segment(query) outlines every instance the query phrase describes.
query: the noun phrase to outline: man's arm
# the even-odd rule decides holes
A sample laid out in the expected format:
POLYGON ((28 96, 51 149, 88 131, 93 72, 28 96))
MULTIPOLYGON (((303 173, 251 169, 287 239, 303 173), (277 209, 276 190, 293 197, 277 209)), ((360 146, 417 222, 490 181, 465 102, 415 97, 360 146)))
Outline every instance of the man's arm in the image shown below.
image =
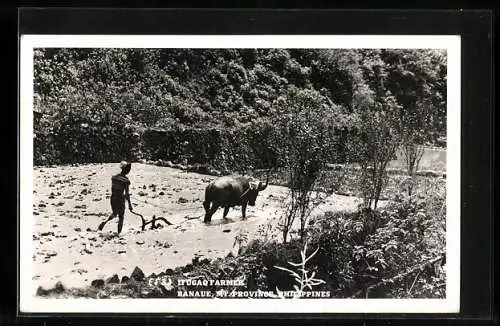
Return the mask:
POLYGON ((132 211, 133 209, 133 207, 131 203, 129 189, 129 185, 127 184, 125 188, 125 198, 127 199, 129 207, 129 210, 132 211))

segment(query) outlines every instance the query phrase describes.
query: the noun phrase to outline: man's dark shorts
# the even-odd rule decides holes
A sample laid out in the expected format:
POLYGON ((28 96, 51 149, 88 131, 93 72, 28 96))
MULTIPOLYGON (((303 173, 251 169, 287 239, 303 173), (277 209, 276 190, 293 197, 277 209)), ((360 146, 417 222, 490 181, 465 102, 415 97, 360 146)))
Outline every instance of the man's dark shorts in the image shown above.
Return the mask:
POLYGON ((113 214, 120 215, 124 215, 125 209, 125 198, 122 196, 111 196, 111 205, 113 214))

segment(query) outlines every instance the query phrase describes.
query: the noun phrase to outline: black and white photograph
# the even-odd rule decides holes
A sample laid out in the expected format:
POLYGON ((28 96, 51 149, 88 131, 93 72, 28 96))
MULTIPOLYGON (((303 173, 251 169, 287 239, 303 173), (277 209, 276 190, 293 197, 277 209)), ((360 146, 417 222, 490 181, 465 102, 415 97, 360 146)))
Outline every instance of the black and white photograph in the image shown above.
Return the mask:
POLYGON ((411 313, 459 312, 460 272, 460 36, 360 36, 308 35, 281 36, 95 35, 23 35, 21 39, 20 77, 20 308, 22 312, 96 312, 223 313, 227 312, 350 313, 386 312, 411 313))

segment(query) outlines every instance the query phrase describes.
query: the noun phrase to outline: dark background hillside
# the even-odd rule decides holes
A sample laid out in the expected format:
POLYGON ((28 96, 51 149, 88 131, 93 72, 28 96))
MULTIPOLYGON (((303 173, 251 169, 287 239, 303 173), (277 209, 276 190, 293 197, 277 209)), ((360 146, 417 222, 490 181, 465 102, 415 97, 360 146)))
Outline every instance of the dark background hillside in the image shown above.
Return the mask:
POLYGON ((299 90, 312 90, 323 106, 331 110, 335 117, 333 126, 339 135, 338 151, 347 151, 342 146, 342 138, 357 132, 357 121, 363 107, 359 101, 368 97, 394 97, 400 107, 402 121, 424 113, 425 119, 419 119, 420 129, 426 129, 419 142, 432 144, 446 133, 446 53, 433 50, 274 49, 36 49, 34 54, 35 74, 34 82, 35 98, 35 164, 55 164, 117 161, 123 159, 164 159, 176 162, 207 163, 217 167, 232 166, 236 169, 252 160, 256 166, 268 164, 274 154, 269 152, 269 140, 266 136, 273 127, 273 117, 285 105, 290 94, 299 90))

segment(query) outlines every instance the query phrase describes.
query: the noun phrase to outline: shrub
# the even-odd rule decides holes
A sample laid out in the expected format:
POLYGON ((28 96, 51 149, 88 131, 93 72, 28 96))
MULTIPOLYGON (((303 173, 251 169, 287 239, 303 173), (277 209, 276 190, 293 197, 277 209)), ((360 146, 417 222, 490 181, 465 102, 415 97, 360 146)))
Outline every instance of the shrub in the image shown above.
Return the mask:
POLYGON ((289 189, 288 200, 281 223, 283 242, 287 241, 290 229, 297 217, 300 223, 300 238, 304 239, 307 220, 318 198, 318 192, 312 192, 321 171, 325 168, 326 164, 336 159, 336 153, 333 147, 337 140, 334 127, 334 118, 338 113, 335 106, 328 106, 324 104, 324 98, 317 91, 291 89, 287 96, 276 108, 277 114, 273 119, 274 129, 272 133, 273 146, 278 154, 279 165, 283 166, 287 172, 287 178, 289 189))

